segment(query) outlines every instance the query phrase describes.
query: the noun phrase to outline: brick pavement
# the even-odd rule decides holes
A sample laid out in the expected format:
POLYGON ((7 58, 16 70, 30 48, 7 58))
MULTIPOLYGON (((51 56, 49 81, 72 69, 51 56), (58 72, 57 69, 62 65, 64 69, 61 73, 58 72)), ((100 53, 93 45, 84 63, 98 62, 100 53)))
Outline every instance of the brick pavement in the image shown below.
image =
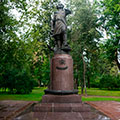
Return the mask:
POLYGON ((112 120, 110 119, 104 115, 100 113, 94 109, 89 106, 89 105, 82 103, 39 103, 37 104, 36 104, 33 108, 32 112, 25 114, 22 115, 16 118, 15 120, 112 120))
POLYGON ((109 117, 113 120, 120 120, 120 102, 112 101, 95 101, 97 102, 93 101, 95 102, 85 102, 87 103, 96 109, 100 111, 109 117))
POLYGON ((89 102, 86 103, 88 104, 82 103, 44 103, 39 103, 35 104, 31 112, 27 112, 17 117, 16 116, 18 115, 34 104, 36 102, 24 101, 18 101, 10 100, 6 100, 4 101, 0 101, 0 120, 38 120, 120 120, 120 102, 110 101, 89 102), (92 107, 88 106, 91 105, 92 107), (91 108, 94 107, 95 109, 91 108), (101 111, 102 113, 98 112, 101 111), (97 111, 98 109, 100 111, 97 111), (96 108, 97 110, 95 110, 96 108), (105 114, 102 114, 103 113, 105 114), (109 117, 106 117, 107 116, 109 117))
POLYGON ((0 101, 0 120, 10 120, 21 113, 22 112, 26 109, 30 107, 30 106, 34 104, 34 102, 22 101, 7 100, 3 100, 5 101, 0 101))

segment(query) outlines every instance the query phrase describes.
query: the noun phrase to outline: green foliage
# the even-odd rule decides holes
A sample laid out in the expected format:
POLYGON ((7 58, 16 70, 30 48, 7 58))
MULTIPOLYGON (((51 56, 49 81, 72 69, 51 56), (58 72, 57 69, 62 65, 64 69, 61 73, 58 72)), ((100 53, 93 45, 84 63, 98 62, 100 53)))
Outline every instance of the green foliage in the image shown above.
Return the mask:
POLYGON ((31 73, 30 72, 30 65, 32 58, 33 55, 32 54, 33 52, 31 51, 29 45, 32 44, 27 42, 27 43, 22 40, 17 36, 16 32, 18 29, 18 23, 14 17, 12 16, 10 12, 11 8, 10 2, 6 2, 1 2, 0 5, 0 12, 2 12, 0 15, 1 15, 0 20, 1 24, 0 25, 0 53, 1 51, 0 58, 0 84, 1 82, 0 88, 7 89, 9 89, 10 93, 22 93, 20 94, 30 93, 34 85, 35 81, 33 81, 33 78, 31 73))
POLYGON ((119 42, 120 38, 120 14, 119 16, 120 10, 120 1, 118 0, 103 0, 102 2, 101 0, 100 6, 101 8, 100 9, 102 10, 102 14, 100 20, 102 24, 102 26, 105 30, 107 34, 108 38, 107 37, 107 41, 105 45, 106 51, 106 56, 109 60, 111 62, 116 62, 116 64, 120 70, 120 64, 118 60, 118 53, 120 46, 119 42))
POLYGON ((1 51, 0 60, 0 82, 1 80, 0 88, 7 89, 9 89, 10 93, 30 93, 35 83, 35 86, 37 86, 39 82, 40 87, 42 85, 40 84, 45 85, 45 86, 49 84, 50 76, 49 78, 50 71, 49 58, 51 55, 50 51, 47 46, 47 45, 54 45, 52 44, 53 42, 50 37, 50 21, 51 15, 54 11, 57 0, 54 0, 53 2, 49 0, 45 1, 38 0, 34 1, 28 0, 29 1, 23 0, 20 1, 9 1, 1 2, 0 5, 0 23, 1 21, 0 28, 0 53, 1 51), (12 12, 12 10, 16 10, 18 12, 19 18, 16 19, 16 18, 12 12))
POLYGON ((30 93, 32 90, 35 84, 35 82, 32 78, 32 77, 29 72, 28 70, 24 69, 20 71, 18 68, 11 68, 6 69, 3 75, 3 79, 2 81, 0 81, 2 85, 1 84, 1 88, 8 88, 9 92, 12 93, 23 94, 30 93), (4 80, 6 81, 5 82, 1 82, 4 80))
MULTIPOLYGON (((13 93, 30 93, 34 85, 37 86, 39 83, 39 86, 43 85, 46 86, 49 84, 50 78, 50 59, 53 55, 48 48, 48 46, 54 47, 54 42, 50 35, 50 25, 51 15, 56 9, 55 7, 58 1, 58 0, 43 0, 45 1, 37 0, 25 0, 17 1, 13 0, 11 1, 0 2, 0 54, 0 88, 7 89, 13 93), (16 19, 12 12, 11 12, 14 8, 20 15, 20 17, 16 19)), ((70 43, 72 50, 71 54, 74 60, 74 77, 76 81, 77 85, 83 86, 86 82, 88 86, 97 87, 102 86, 104 82, 103 88, 112 89, 119 88, 120 80, 118 74, 116 67, 120 65, 117 58, 118 53, 119 49, 120 31, 120 20, 119 15, 120 11, 119 2, 118 0, 104 0, 100 3, 100 7, 101 14, 97 11, 96 4, 92 4, 87 0, 69 0, 67 3, 67 7, 72 10, 72 15, 68 19, 69 28, 68 31, 68 39, 70 43), (102 26, 108 34, 108 40, 103 44, 98 43, 101 36, 98 29, 102 26), (97 18, 100 16, 100 19, 97 18)))
POLYGON ((120 76, 114 76, 107 74, 103 75, 100 79, 100 82, 99 87, 102 88, 113 89, 111 90, 115 89, 119 89, 120 87, 120 76))
POLYGON ((105 31, 107 34, 107 38, 106 40, 105 38, 103 43, 99 43, 99 47, 97 51, 95 53, 96 56, 93 56, 97 59, 92 59, 94 60, 90 63, 90 67, 91 73, 89 73, 90 77, 90 81, 91 87, 97 87, 111 89, 118 89, 120 88, 119 84, 120 78, 115 76, 118 76, 118 69, 120 65, 119 61, 118 60, 118 53, 120 45, 119 44, 119 32, 120 26, 119 21, 120 23, 119 16, 119 12, 120 12, 117 6, 118 6, 119 2, 118 0, 114 1, 115 0, 102 0, 98 6, 100 11, 101 11, 100 16, 100 20, 99 18, 98 22, 105 31), (118 68, 115 67, 118 66, 118 68), (113 69, 114 67, 114 71, 113 69))
POLYGON ((99 24, 98 26, 97 19, 98 21, 97 15, 96 8, 94 5, 90 4, 89 0, 72 0, 67 2, 70 4, 70 9, 73 10, 73 14, 69 19, 69 25, 71 29, 69 31, 69 39, 72 49, 72 55, 74 62, 74 76, 76 80, 78 85, 80 85, 81 82, 81 86, 85 85, 86 80, 89 79, 91 70, 90 71, 91 63, 96 59, 95 57, 97 52, 99 39, 101 36, 98 30, 99 24), (83 82, 84 80, 84 84, 83 82))
POLYGON ((41 61, 37 61, 35 66, 36 66, 34 69, 34 76, 37 81, 39 81, 39 86, 47 86, 50 82, 50 61, 48 57, 43 55, 44 56, 40 56, 43 57, 39 60, 41 61))
MULTIPOLYGON (((99 78, 97 78, 94 74, 94 77, 91 77, 90 82, 90 87, 97 88, 99 88, 100 84, 100 82, 99 78)), ((88 85, 87 84, 87 86, 88 86, 88 85)))
POLYGON ((41 70, 42 74, 41 72, 42 76, 41 81, 43 84, 43 85, 48 86, 50 82, 50 61, 47 56, 45 59, 44 57, 44 63, 42 65, 41 70))

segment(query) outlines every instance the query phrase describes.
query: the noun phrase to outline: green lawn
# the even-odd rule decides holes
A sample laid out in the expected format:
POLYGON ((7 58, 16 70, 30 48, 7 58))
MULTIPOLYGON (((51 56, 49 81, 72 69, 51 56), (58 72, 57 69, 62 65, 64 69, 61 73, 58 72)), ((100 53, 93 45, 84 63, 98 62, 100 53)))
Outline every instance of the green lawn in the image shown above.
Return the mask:
MULTIPOLYGON (((82 101, 119 101, 120 103, 120 98, 112 98, 115 97, 120 97, 120 91, 112 91, 104 90, 100 90, 96 88, 90 88, 92 89, 87 89, 87 91, 88 95, 92 95, 94 97, 86 97, 84 96, 82 97, 82 101), (102 97, 97 97, 97 96, 101 96, 102 97), (110 97, 105 97, 108 96, 110 97)), ((44 95, 44 90, 47 88, 34 88, 32 92, 33 93, 28 94, 24 94, 22 95, 18 94, 14 94, 0 93, 0 100, 18 100, 33 101, 40 101, 43 95, 44 95)))
POLYGON ((4 93, 0 93, 0 100, 19 100, 32 101, 40 101, 42 97, 44 94, 44 89, 47 89, 45 88, 35 88, 31 91, 33 92, 29 94, 22 94, 24 95, 18 94, 10 94, 4 93))
MULTIPOLYGON (((120 103, 120 97, 119 99, 120 95, 120 91, 116 90, 115 91, 113 90, 101 90, 97 88, 92 88, 88 89, 87 87, 87 93, 88 97, 83 96, 82 99, 82 101, 119 101, 120 103), (102 97, 97 97, 97 96, 101 96, 102 97), (90 96, 92 97, 89 97, 90 96), (114 98, 115 97, 117 98, 114 98)), ((79 87, 79 93, 80 95, 80 91, 81 91, 79 87)))
MULTIPOLYGON (((93 96, 109 96, 120 97, 120 91, 118 90, 101 90, 97 88, 92 88, 88 89, 87 87, 87 94, 93 96)), ((81 91, 79 87, 79 95, 81 91)))
POLYGON ((109 98, 105 97, 84 97, 83 95, 82 100, 83 101, 116 101, 120 102, 120 98, 116 98, 108 97, 109 98))

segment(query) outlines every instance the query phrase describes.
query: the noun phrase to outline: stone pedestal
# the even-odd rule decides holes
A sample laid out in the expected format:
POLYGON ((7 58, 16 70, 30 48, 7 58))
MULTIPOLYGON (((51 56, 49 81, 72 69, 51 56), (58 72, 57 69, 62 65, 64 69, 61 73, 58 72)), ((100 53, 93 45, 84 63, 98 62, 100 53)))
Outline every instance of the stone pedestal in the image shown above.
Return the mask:
POLYGON ((68 90, 74 90, 74 86, 73 75, 73 61, 71 56, 67 54, 56 54, 52 59, 51 66, 51 70, 52 68, 51 73, 51 89, 54 90, 65 90, 63 91, 68 90))
POLYGON ((47 94, 53 94, 62 95, 66 94, 64 95, 69 94, 76 94, 79 92, 76 90, 74 90, 74 86, 73 73, 73 62, 72 57, 68 54, 55 54, 51 61, 51 81, 50 88, 47 90, 45 90, 46 95, 47 94))
MULTIPOLYGON (((42 109, 51 111, 51 110, 55 112, 61 111, 62 112, 66 111, 67 112, 72 112, 75 108, 76 112, 79 108, 80 110, 82 109, 74 106, 82 105, 81 96, 77 94, 78 92, 78 90, 75 90, 74 87, 73 70, 73 62, 72 57, 68 54, 55 54, 53 58, 51 60, 51 83, 49 89, 45 90, 45 94, 42 98, 41 104, 46 105, 46 107, 42 107, 42 109), (51 107, 51 105, 53 106, 55 107, 51 107)), ((35 110, 39 108, 41 107, 36 107, 35 110)))
POLYGON ((47 94, 49 95, 44 95, 42 98, 42 103, 82 103, 81 98, 81 96, 77 94, 67 95, 53 95, 47 94))

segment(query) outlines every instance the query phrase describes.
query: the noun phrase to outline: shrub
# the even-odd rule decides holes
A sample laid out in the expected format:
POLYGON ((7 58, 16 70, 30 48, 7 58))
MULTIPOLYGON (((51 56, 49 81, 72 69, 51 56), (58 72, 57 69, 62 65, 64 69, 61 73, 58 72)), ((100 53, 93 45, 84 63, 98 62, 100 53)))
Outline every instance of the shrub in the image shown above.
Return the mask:
POLYGON ((15 68, 12 68, 6 69, 3 75, 3 76, 2 80, 0 80, 2 83, 2 84, 1 88, 5 88, 6 89, 7 87, 10 93, 25 94, 32 92, 32 90, 34 86, 36 83, 33 79, 31 74, 30 74, 29 70, 25 69, 21 70, 17 68, 13 67, 15 68))
POLYGON ((92 80, 91 78, 90 83, 90 87, 97 88, 99 88, 100 84, 100 80, 97 78, 98 79, 94 79, 92 80))
POLYGON ((100 86, 98 87, 103 88, 112 89, 116 89, 120 88, 120 76, 114 76, 107 74, 103 75, 100 79, 100 86))

